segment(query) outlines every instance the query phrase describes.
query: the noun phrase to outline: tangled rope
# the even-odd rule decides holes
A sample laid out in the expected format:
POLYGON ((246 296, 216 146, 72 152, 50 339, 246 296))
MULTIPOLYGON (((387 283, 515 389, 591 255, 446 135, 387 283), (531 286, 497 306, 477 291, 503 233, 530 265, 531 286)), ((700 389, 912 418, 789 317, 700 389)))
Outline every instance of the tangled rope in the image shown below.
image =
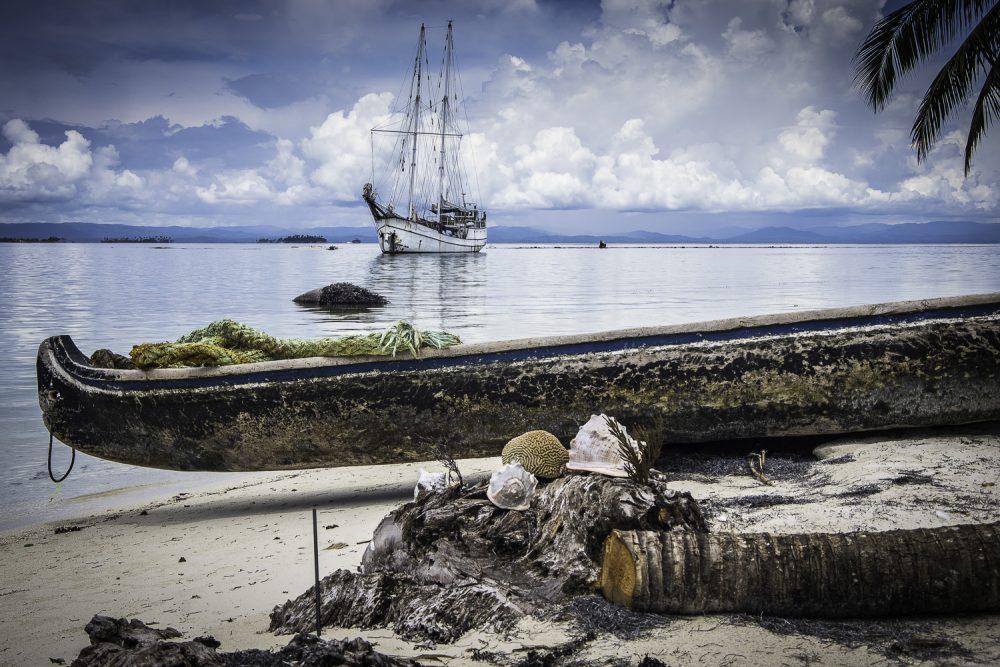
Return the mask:
POLYGON ((140 344, 132 348, 130 355, 132 361, 139 369, 203 366, 216 366, 319 356, 347 356, 394 355, 404 349, 417 357, 422 347, 441 349, 461 343, 459 337, 446 332, 420 331, 408 322, 399 321, 383 333, 362 334, 312 340, 280 339, 233 320, 223 319, 191 332, 174 342, 140 344))

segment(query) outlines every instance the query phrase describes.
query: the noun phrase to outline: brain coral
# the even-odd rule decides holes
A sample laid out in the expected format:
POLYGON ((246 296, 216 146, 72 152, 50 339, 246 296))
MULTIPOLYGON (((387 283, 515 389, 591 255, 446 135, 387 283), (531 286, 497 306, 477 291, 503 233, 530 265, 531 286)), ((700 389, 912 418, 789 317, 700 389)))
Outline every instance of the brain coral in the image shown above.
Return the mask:
POLYGON ((561 476, 568 461, 568 452, 555 435, 543 430, 536 430, 527 432, 512 439, 504 446, 501 456, 504 464, 519 462, 525 470, 540 478, 552 479, 561 476))

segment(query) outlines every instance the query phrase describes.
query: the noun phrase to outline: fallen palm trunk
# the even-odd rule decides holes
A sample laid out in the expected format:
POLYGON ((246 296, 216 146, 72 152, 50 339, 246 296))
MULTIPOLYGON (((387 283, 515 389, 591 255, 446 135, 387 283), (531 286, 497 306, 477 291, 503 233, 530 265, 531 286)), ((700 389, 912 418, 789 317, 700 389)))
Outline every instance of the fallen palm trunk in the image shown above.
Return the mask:
POLYGON ((638 611, 691 614, 739 611, 783 616, 846 617, 986 611, 1000 610, 1000 523, 866 533, 783 535, 645 531, 614 531, 605 542, 600 584, 605 598, 638 611))
POLYGON ((676 444, 728 439, 835 434, 900 427, 953 425, 1000 418, 1000 294, 724 320, 698 324, 473 345, 426 351, 419 357, 305 358, 209 368, 158 369, 150 372, 94 368, 67 336, 50 338, 40 345, 37 363, 38 391, 44 422, 56 438, 91 455, 130 464, 185 470, 237 471, 377 464, 427 460, 427 442, 445 443, 456 458, 494 455, 514 435, 543 428, 568 442, 590 415, 605 412, 634 427, 664 424, 663 439, 676 444))

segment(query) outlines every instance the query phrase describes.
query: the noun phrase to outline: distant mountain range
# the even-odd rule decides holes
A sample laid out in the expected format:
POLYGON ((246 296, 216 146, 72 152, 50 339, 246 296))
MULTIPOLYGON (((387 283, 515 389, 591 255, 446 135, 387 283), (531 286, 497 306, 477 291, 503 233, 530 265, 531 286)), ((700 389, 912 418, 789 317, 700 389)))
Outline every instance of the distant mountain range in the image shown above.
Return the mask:
MULTIPOLYGON (((489 228, 490 243, 583 244, 596 244, 603 240, 608 243, 643 244, 938 244, 961 243, 1000 243, 1000 224, 959 221, 937 221, 939 222, 890 224, 878 223, 840 227, 817 227, 805 230, 788 227, 766 227, 720 239, 666 234, 641 230, 605 235, 571 235, 554 233, 529 227, 499 226, 489 228)), ((376 241, 370 227, 318 227, 294 229, 272 226, 239 226, 203 228, 174 226, 137 226, 117 224, 77 223, 0 223, 0 238, 44 238, 55 236, 70 242, 98 242, 106 238, 119 238, 163 236, 178 242, 212 243, 219 242, 249 243, 264 238, 274 239, 294 234, 306 234, 325 237, 330 243, 346 243, 356 239, 366 243, 376 241)))

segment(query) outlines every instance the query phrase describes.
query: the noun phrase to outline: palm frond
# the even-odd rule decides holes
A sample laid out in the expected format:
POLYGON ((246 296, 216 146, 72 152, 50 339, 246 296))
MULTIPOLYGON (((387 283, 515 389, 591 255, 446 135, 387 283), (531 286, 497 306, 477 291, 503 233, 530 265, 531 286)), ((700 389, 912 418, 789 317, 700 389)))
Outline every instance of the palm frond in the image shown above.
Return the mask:
POLYGON ((974 85, 982 73, 990 70, 1000 41, 1000 4, 995 4, 973 28, 954 55, 941 69, 923 97, 911 131, 911 138, 919 160, 924 160, 937 139, 945 121, 952 112, 967 101, 974 89, 974 85))
POLYGON ((996 5, 998 0, 915 0, 888 15, 877 23, 859 48, 855 56, 855 82, 874 111, 880 111, 889 99, 899 78, 971 26, 986 12, 996 5))
POLYGON ((985 80, 975 105, 966 145, 965 162, 965 175, 968 176, 971 168, 972 158, 982 136, 991 124, 1000 118, 1000 70, 994 63, 985 80))
POLYGON ((422 331, 407 321, 401 320, 378 336, 377 343, 382 353, 394 356, 400 349, 407 350, 414 356, 419 356, 419 350, 423 347, 430 347, 436 349, 441 349, 453 346, 462 342, 458 336, 442 331, 422 331))

